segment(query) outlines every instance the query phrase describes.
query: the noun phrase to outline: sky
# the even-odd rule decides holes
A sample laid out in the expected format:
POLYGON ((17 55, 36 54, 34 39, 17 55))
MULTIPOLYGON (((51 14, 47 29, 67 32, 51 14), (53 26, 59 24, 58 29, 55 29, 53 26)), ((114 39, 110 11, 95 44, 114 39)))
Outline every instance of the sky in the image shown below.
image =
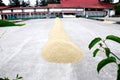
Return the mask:
MULTIPOLYGON (((35 5, 36 1, 37 0, 30 0, 31 4, 30 2, 30 5, 35 5)), ((7 6, 9 4, 9 0, 3 0, 3 1, 7 6)), ((29 0, 25 0, 23 1, 27 1, 29 0)))

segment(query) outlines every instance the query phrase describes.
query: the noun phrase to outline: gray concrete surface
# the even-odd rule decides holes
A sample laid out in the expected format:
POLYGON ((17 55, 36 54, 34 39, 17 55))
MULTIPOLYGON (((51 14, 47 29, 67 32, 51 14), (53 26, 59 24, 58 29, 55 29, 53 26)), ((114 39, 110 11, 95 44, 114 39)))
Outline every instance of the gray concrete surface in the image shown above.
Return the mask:
POLYGON ((120 17, 109 17, 108 20, 119 22, 120 22, 120 17))
POLYGON ((116 22, 120 22, 120 17, 106 17, 102 18, 98 17, 99 18, 93 18, 91 19, 103 20, 112 21, 116 22))
MULTIPOLYGON (((49 32, 51 28, 54 24, 53 19, 41 19, 31 20, 25 21, 26 25, 23 27, 10 27, 0 28, 0 35, 2 35, 0 41, 0 77, 8 76, 12 79, 17 75, 15 74, 20 74, 24 79, 25 80, 116 80, 116 68, 115 64, 111 64, 107 65, 104 69, 103 68, 99 75, 98 74, 96 70, 97 64, 99 61, 105 57, 104 54, 99 53, 96 58, 92 58, 92 53, 93 52, 88 49, 88 45, 92 39, 99 36, 100 37, 104 38, 108 35, 111 34, 115 35, 120 36, 120 25, 116 24, 106 24, 100 21, 91 20, 87 19, 79 18, 65 18, 60 20, 64 21, 63 22, 65 27, 65 30, 68 35, 72 41, 76 44, 83 50, 84 54, 84 56, 82 60, 77 63, 71 64, 67 64, 51 63, 46 61, 42 58, 40 54, 42 49, 44 45, 47 41, 49 32), (1 34, 5 33, 4 34, 4 35, 1 34)), ((117 53, 118 56, 120 56, 120 46, 118 43, 107 41, 108 45, 109 45, 113 52, 117 53)))

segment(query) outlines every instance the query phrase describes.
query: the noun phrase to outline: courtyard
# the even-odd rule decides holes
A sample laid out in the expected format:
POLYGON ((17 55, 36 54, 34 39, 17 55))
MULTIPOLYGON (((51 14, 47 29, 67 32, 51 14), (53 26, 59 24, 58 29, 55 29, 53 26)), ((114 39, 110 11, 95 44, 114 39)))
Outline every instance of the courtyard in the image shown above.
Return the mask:
MULTIPOLYGON (((99 61, 105 57, 104 55, 98 54, 97 57, 93 58, 92 55, 92 50, 88 50, 88 46, 92 39, 96 37, 102 37, 103 39, 108 35, 113 35, 120 36, 120 25, 118 24, 113 24, 105 23, 101 21, 92 20, 83 18, 64 18, 60 20, 63 22, 65 31, 68 36, 76 45, 80 47, 83 52, 83 57, 79 62, 75 63, 63 64, 65 63, 54 63, 48 62, 41 57, 41 53, 42 49, 46 42, 47 42, 49 33, 54 24, 54 19, 38 19, 28 20, 20 23, 25 23, 26 25, 22 27, 0 27, 0 36, 1 34, 0 43, 0 77, 7 76, 11 78, 12 79, 14 78, 16 74, 18 74, 23 77, 24 80, 116 80, 116 74, 117 76, 116 69, 117 69, 115 65, 116 64, 112 64, 108 65, 98 74, 96 68, 99 61)), ((116 43, 112 42, 114 43, 108 41, 107 45, 108 44, 113 52, 117 53, 116 55, 120 56, 119 51, 120 53, 120 45, 116 43)))

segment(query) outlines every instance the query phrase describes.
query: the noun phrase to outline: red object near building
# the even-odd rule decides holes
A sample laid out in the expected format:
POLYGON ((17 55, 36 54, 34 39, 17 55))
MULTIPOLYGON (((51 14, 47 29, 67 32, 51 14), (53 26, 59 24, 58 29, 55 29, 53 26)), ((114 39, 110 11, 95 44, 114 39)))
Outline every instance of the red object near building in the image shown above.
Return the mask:
POLYGON ((0 6, 0 10, 8 8, 7 6, 0 6))
POLYGON ((88 8, 111 8, 114 6, 112 4, 104 2, 100 2, 99 0, 61 0, 61 5, 64 7, 75 7, 88 8))
POLYGON ((48 4, 48 7, 59 7, 72 8, 113 8, 114 5, 107 2, 101 2, 98 0, 61 0, 60 3, 61 4, 48 4))

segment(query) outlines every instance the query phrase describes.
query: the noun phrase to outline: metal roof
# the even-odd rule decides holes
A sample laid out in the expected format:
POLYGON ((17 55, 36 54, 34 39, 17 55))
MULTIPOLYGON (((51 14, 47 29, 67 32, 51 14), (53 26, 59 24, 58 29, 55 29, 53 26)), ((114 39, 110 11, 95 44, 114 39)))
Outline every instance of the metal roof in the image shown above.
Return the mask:
POLYGON ((61 4, 49 4, 48 7, 56 7, 54 8, 59 7, 63 7, 72 8, 70 7, 75 8, 80 8, 78 7, 83 8, 113 8, 114 5, 109 3, 101 2, 98 0, 61 0, 61 4))
POLYGON ((0 10, 5 9, 40 9, 53 8, 113 8, 114 5, 109 3, 101 2, 98 0, 61 0, 61 3, 59 4, 49 4, 46 6, 39 6, 35 7, 37 6, 23 7, 14 7, 0 6, 0 10))
POLYGON ((0 6, 0 10, 8 8, 7 6, 0 6))

